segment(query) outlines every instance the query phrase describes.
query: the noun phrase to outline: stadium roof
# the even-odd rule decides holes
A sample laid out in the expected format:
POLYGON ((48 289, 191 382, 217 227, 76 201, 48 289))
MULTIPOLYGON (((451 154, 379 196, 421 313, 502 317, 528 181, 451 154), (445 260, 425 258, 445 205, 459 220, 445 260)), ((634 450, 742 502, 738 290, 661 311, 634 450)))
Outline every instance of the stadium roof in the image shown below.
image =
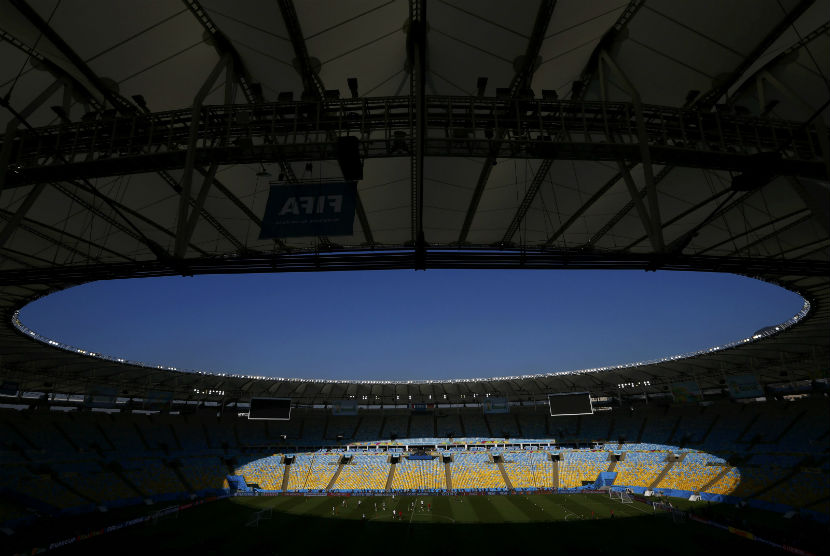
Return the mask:
POLYGON ((763 0, 627 2, 410 0, 333 2, 277 0, 127 3, 0 0, 0 121, 6 130, 0 154, 0 378, 29 391, 83 393, 107 384, 123 395, 143 397, 148 390, 169 391, 180 397, 245 399, 253 395, 291 396, 311 402, 347 397, 371 400, 455 401, 488 394, 530 399, 561 391, 617 392, 624 383, 641 392, 663 392, 671 381, 695 379, 704 387, 718 388, 726 374, 753 372, 766 383, 826 376, 830 360, 830 191, 829 187, 830 1, 763 0), (719 350, 649 364, 560 375, 432 382, 347 382, 233 377, 148 368, 73 352, 33 339, 14 324, 15 311, 36 297, 90 280, 209 273, 314 271, 387 268, 616 268, 731 272, 758 277, 800 293, 811 305, 803 319, 764 338, 719 350), (343 180, 343 168, 362 163, 352 235, 259 238, 270 183, 317 184, 343 180), (350 153, 345 136, 358 138, 358 154, 350 153))

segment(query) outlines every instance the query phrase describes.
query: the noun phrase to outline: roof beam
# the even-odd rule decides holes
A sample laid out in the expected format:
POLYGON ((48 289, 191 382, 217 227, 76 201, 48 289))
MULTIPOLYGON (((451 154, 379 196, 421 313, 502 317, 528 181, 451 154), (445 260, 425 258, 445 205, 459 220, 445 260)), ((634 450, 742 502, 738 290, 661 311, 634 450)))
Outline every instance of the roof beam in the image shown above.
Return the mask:
MULTIPOLYGON (((538 66, 539 51, 543 42, 556 5, 556 0, 542 0, 537 12, 532 33, 525 53, 518 61, 518 67, 510 84, 510 98, 515 99, 522 90, 529 88, 534 73, 538 66)), ((500 130, 498 136, 491 141, 490 153, 485 160, 465 215, 465 219, 458 238, 458 244, 466 243, 480 201, 496 160, 504 130, 500 130)), ((540 177, 534 178, 534 182, 542 183, 545 173, 540 177)), ((526 203, 521 203, 530 206, 532 198, 526 203)))
MULTIPOLYGON (((782 51, 760 68, 753 74, 744 80, 740 86, 732 95, 729 102, 735 102, 740 95, 755 87, 759 76, 764 73, 774 68, 779 64, 788 61, 792 54, 810 44, 813 40, 830 32, 830 22, 825 22, 809 33, 782 51)), ((764 109, 766 103, 764 98, 759 98, 760 109, 764 109)), ((763 93, 758 96, 763 97, 763 93)), ((758 92, 762 93, 762 89, 758 92)))
MULTIPOLYGON (((633 197, 605 224, 592 236, 588 243, 594 245, 622 219, 636 205, 633 197)), ((655 185, 660 183, 673 168, 667 166, 662 169, 654 178, 655 185)), ((641 198, 645 197, 647 189, 643 188, 636 194, 641 198)), ((647 234, 644 238, 648 238, 647 234)))
MULTIPOLYGON (((158 231, 170 237, 175 239, 175 234, 166 227, 161 225, 133 209, 103 194, 88 182, 71 182, 76 187, 103 201, 122 219, 126 226, 112 218, 106 217, 108 222, 119 225, 120 229, 148 247, 161 261, 168 261, 171 257, 160 245, 146 236, 131 220, 126 217, 124 213, 129 214, 133 217, 149 225, 158 231)), ((57 189, 102 217, 106 216, 95 208, 88 202, 61 184, 53 184, 57 189)), ((203 256, 208 256, 207 252, 192 244, 189 247, 203 256)))
MULTIPOLYGON (((716 193, 699 202, 670 219, 662 223, 661 225, 663 229, 679 221, 694 212, 702 208, 721 197, 729 193, 730 189, 724 189, 716 193)), ((641 236, 622 249, 628 251, 638 244, 647 239, 647 236, 641 236)), ((683 237, 687 237, 684 233, 683 237)))
MULTIPOLYGON (((262 220, 224 184, 214 176, 212 181, 214 186, 218 190, 224 195, 258 227, 262 228, 262 220)), ((289 249, 282 240, 276 239, 277 244, 283 249, 289 249)), ((199 168, 198 170, 204 177, 207 172, 203 169, 199 168)), ((243 245, 242 250, 245 249, 243 245)))
MULTIPOLYGON (((91 214, 100 218, 115 228, 137 241, 146 245, 155 253, 160 247, 138 231, 131 223, 127 221, 127 225, 112 216, 101 211, 92 203, 88 201, 65 185, 60 183, 52 184, 55 189, 84 208, 91 214)), ((93 192, 94 188, 88 184, 74 183, 77 188, 92 194, 95 197, 106 197, 102 194, 93 192)))
MULTIPOLYGON (((42 228, 62 237, 64 236, 77 242, 84 243, 91 247, 103 252, 106 252, 119 258, 129 261, 135 261, 135 259, 106 247, 98 243, 47 224, 31 219, 26 218, 21 221, 21 226, 28 230, 35 228, 42 228)), ((11 212, 0 209, 0 217, 9 220, 14 216, 11 212)), ((57 240, 51 240, 57 245, 68 248, 66 245, 57 240)))
MULTIPOLYGON (((812 214, 808 212, 799 218, 777 229, 775 229, 761 237, 729 253, 727 256, 734 256, 753 247, 770 239, 792 228, 812 219, 812 214)), ((777 219, 775 221, 769 222, 766 225, 772 225, 781 219, 777 219)))
POLYGON ((678 245, 687 244, 689 238, 693 237, 703 228, 718 218, 723 216, 752 196, 758 189, 744 193, 733 201, 736 191, 731 191, 727 196, 715 209, 711 214, 677 238, 667 246, 667 252, 674 253, 678 250, 678 245))
POLYGON ((783 255, 789 254, 789 253, 818 245, 818 246, 795 257, 794 260, 805 258, 817 252, 827 253, 828 246, 827 244, 830 239, 827 238, 786 250, 781 253, 783 255))
MULTIPOLYGON (((94 73, 69 47, 55 32, 50 29, 45 29, 40 31, 42 32, 53 41, 58 41, 65 46, 66 51, 62 51, 78 68, 85 76, 91 75, 96 78, 94 82, 100 84, 101 82, 94 73)), ((132 226, 137 234, 128 232, 125 228, 121 230, 129 233, 136 239, 148 246, 155 255, 163 259, 170 258, 162 247, 145 236, 136 228, 121 213, 121 217, 132 226)), ((12 122, 25 123, 25 117, 29 115, 34 109, 45 101, 51 93, 52 86, 50 87, 24 109, 23 113, 17 114, 12 122)), ((107 90, 110 97, 117 100, 111 103, 123 113, 132 113, 135 111, 130 103, 117 94, 107 90)), ((84 189, 105 200, 105 202, 111 206, 115 212, 120 214, 119 210, 112 205, 113 201, 102 194, 91 184, 83 179, 83 184, 75 182, 75 185, 84 189)), ((31 19, 30 15, 34 18, 40 18, 23 0, 16 0, 16 8, 23 10, 24 16, 31 19)), ((78 197, 78 202, 86 206, 99 216, 104 216, 78 197)), ((73 194, 69 193, 67 189, 54 184, 56 188, 64 193, 77 197, 73 194)), ((34 201, 42 188, 38 188, 35 195, 29 197, 34 201)), ((6 229, 13 230, 14 221, 8 223, 6 229)), ((11 141, 4 140, 4 149, 7 143, 11 146, 11 141)), ((156 225, 166 232, 168 231, 160 226, 156 225)), ((199 250, 200 254, 205 254, 203 250, 199 250)), ((3 232, 3 235, 7 234, 5 228, 3 232)), ((60 82, 59 79, 53 87, 60 82)), ((145 218, 141 215, 137 215, 143 219, 145 218)), ((62 69, 60 74, 65 74, 62 69)), ((127 208, 122 206, 122 210, 127 208)), ((29 207, 25 207, 27 212, 29 207)), ((45 25, 42 19, 40 21, 45 25)), ((26 215, 24 210, 23 215, 26 215)), ((5 170, 3 174, 5 177, 5 170)), ((149 219, 145 219, 149 222, 149 219)))
MULTIPOLYGON (((62 45, 60 50, 87 79, 101 91, 105 99, 123 114, 132 114, 138 110, 126 99, 116 92, 109 90, 97 75, 91 69, 31 8, 24 0, 15 0, 16 7, 48 38, 57 46, 62 45), (32 19, 39 20, 36 24, 32 19)), ((19 41, 13 41, 14 45, 25 50, 29 55, 33 56, 46 63, 62 79, 72 83, 77 89, 88 93, 84 85, 80 83, 64 70, 43 56, 33 48, 28 48, 19 41)), ((199 212, 207 220, 225 237, 236 246, 242 245, 217 221, 203 209, 199 212)), ((164 170, 157 173, 169 183, 171 177, 164 170)), ((0 192, 2 189, 3 177, 0 177, 0 192)), ((193 205, 193 200, 189 198, 187 202, 193 205)), ((7 164, 2 164, 0 167, 5 168, 7 164)), ((89 96, 97 103, 93 95, 89 96)), ((5 171, 1 171, 2 176, 5 176, 5 171)), ((13 144, 8 140, 9 147, 13 144)))
POLYGON ((204 176, 204 180, 189 216, 184 224, 183 229, 177 233, 176 256, 180 258, 184 257, 186 250, 186 246, 190 243, 201 213, 209 191, 212 185, 218 166, 217 164, 213 163, 204 176))
MULTIPOLYGON (((731 237, 727 239, 711 245, 701 250, 697 251, 696 255, 702 255, 712 250, 741 238, 757 232, 769 226, 774 226, 774 225, 796 216, 803 216, 804 212, 809 210, 809 208, 804 208, 796 210, 774 219, 765 222, 758 226, 755 226, 737 234, 731 234, 731 237)), ((733 252, 741 251, 739 249, 733 252)))
POLYGON ((825 165, 827 173, 827 177, 830 178, 830 140, 828 136, 827 128, 821 115, 823 111, 827 106, 827 102, 818 110, 789 87, 764 68, 756 74, 756 80, 759 93, 759 97, 763 96, 765 83, 768 83, 774 87, 793 102, 800 105, 805 109, 813 113, 811 120, 815 122, 815 125, 822 156, 821 157, 825 165))
POLYGON ((68 45, 58 33, 54 31, 48 23, 24 0, 8 0, 37 30, 57 48, 64 57, 91 83, 104 99, 120 112, 127 114, 137 112, 136 107, 115 93, 97 76, 80 56, 68 45))
POLYGON ((65 83, 63 79, 58 79, 45 89, 19 112, 15 111, 4 99, 4 106, 11 112, 13 116, 6 126, 6 132, 3 139, 3 144, 0 150, 0 194, 3 191, 6 179, 14 139, 18 126, 22 123, 27 125, 26 120, 32 113, 43 105, 65 83))
MULTIPOLYGON (((708 93, 699 97, 694 101, 694 105, 703 108, 707 108, 714 104, 741 76, 755 61, 808 6, 815 0, 803 0, 788 16, 785 20, 778 24, 733 71, 729 77, 708 93)), ((613 27, 602 39, 592 55, 581 76, 582 86, 575 98, 583 98, 598 68, 603 50, 614 44, 619 38, 621 32, 643 4, 645 0, 632 0, 613 27)), ((636 196, 592 237, 589 243, 594 244, 598 241, 636 205, 636 196)), ((654 186, 673 168, 667 166, 654 179, 654 186)), ((639 194, 640 198, 646 193, 647 187, 639 194)), ((664 228, 665 224, 660 224, 660 229, 664 228)))
POLYGON ((612 26, 603 36, 593 51, 587 63, 580 75, 579 82, 582 86, 572 88, 571 95, 571 100, 582 100, 585 96, 599 68, 600 55, 604 50, 609 49, 624 37, 625 30, 630 22, 644 4, 646 0, 630 0, 616 21, 612 26))
MULTIPOLYGON (((300 75, 304 89, 304 96, 326 103, 326 89, 319 75, 319 67, 315 67, 315 61, 309 55, 298 17, 292 0, 277 0, 295 55, 294 65, 300 75)), ((357 192, 356 201, 356 212, 367 243, 374 244, 374 239, 359 192, 357 192)), ((298 183, 297 179, 290 164, 280 159, 279 164, 289 183, 298 183)), ((330 243, 326 237, 319 238, 325 243, 330 243)), ((279 143, 273 143, 278 148, 279 143)))
POLYGON ((207 33, 212 37, 213 45, 221 58, 227 55, 230 56, 234 79, 239 85, 247 102, 252 104, 264 102, 261 86, 253 81, 251 75, 233 44, 214 22, 210 16, 197 0, 181 0, 199 22, 207 33))
MULTIPOLYGON (((664 249, 661 220, 651 156, 639 92, 621 68, 607 51, 603 49, 599 54, 598 69, 600 76, 601 97, 604 102, 609 101, 607 77, 605 70, 606 65, 617 78, 631 97, 634 108, 640 157, 649 205, 647 210, 638 193, 632 177, 623 160, 618 159, 617 163, 651 242, 654 252, 661 253, 664 249)), ((610 142, 615 142, 615 138, 606 125, 606 134, 610 142)), ((603 113, 605 113, 605 104, 603 104, 603 113)))
MULTIPOLYGON (((546 239, 545 246, 549 246, 555 242, 568 229, 592 206, 610 190, 613 186, 617 184, 622 177, 622 173, 617 172, 602 186, 563 224, 550 236, 546 239)), ((632 163, 628 165, 629 170, 634 167, 637 163, 632 163)))
POLYGON ((500 242, 502 246, 510 244, 514 235, 518 230, 537 193, 548 174, 553 163, 553 159, 543 159, 534 176, 534 177, 512 219, 503 237, 500 242))
MULTIPOLYGON (((72 84, 73 89, 79 94, 83 96, 96 110, 101 108, 100 102, 92 94, 87 87, 72 75, 67 72, 61 67, 57 65, 32 47, 24 43, 3 29, 0 29, 0 39, 10 44, 31 58, 36 60, 40 63, 54 76, 58 79, 63 79, 72 84)), ((7 101, 0 96, 0 105, 7 106, 7 101)))
MULTIPOLYGON (((60 248, 65 249, 86 259, 96 262, 102 262, 99 258, 83 252, 74 247, 65 244, 59 240, 37 229, 29 223, 33 221, 28 220, 24 221, 21 218, 21 222, 18 223, 18 227, 60 248)), ((0 217, 1 217, 7 220, 11 220, 15 217, 7 211, 0 211, 0 217)))
POLYGON ((415 270, 425 270, 425 256, 426 242, 423 229, 424 173, 424 157, 426 126, 425 102, 427 49, 426 40, 426 0, 409 0, 409 25, 407 35, 407 61, 410 77, 410 112, 414 111, 415 117, 410 117, 410 140, 412 144, 410 148, 411 212, 411 240, 415 248, 416 255, 415 270))
POLYGON ((815 0, 801 0, 770 32, 766 34, 746 57, 724 78, 720 80, 707 92, 697 98, 691 105, 696 106, 710 107, 719 101, 740 79, 743 75, 768 49, 808 8, 814 4, 815 0))
POLYGON ((314 63, 308 53, 306 44, 294 5, 293 0, 278 0, 278 5, 286 27, 295 55, 294 65, 300 75, 303 84, 305 96, 321 100, 325 99, 325 88, 319 76, 319 67, 314 67, 314 63))
POLYGON ((29 192, 21 203, 16 211, 7 219, 7 223, 0 231, 0 248, 2 248, 9 239, 15 230, 20 224, 37 199, 45 188, 46 184, 42 183, 34 186, 29 192))
MULTIPOLYGON (((245 251, 245 245, 238 239, 223 225, 211 214, 203 207, 199 207, 198 213, 202 219, 208 222, 213 227, 239 251, 245 251)), ((166 171, 163 170, 156 173, 177 193, 181 193, 181 187, 177 181, 166 171)), ((190 196, 189 203, 193 210, 197 210, 197 201, 190 196)), ((206 171, 201 168, 195 169, 205 177, 206 171)), ((218 185, 215 176, 212 182, 213 186, 218 185)))
MULTIPOLYGON (((197 204, 190 212, 189 207, 191 200, 191 189, 198 139, 198 131, 202 106, 211 88, 223 71, 227 68, 230 61, 230 55, 225 55, 220 59, 202 85, 196 95, 193 102, 188 147, 181 183, 177 222, 176 240, 174 252, 175 257, 181 259, 185 257, 187 241, 186 232, 189 227, 188 221, 198 217, 199 211, 203 208, 197 204)), ((207 175, 201 189, 210 188, 210 181, 207 175)), ((209 175, 215 174, 215 164, 212 164, 213 170, 209 175)), ((192 226, 195 228, 195 221, 192 226)))
POLYGON ((48 266, 53 264, 53 261, 49 260, 26 253, 21 252, 17 250, 5 247, 0 250, 0 256, 16 262, 27 267, 48 266))

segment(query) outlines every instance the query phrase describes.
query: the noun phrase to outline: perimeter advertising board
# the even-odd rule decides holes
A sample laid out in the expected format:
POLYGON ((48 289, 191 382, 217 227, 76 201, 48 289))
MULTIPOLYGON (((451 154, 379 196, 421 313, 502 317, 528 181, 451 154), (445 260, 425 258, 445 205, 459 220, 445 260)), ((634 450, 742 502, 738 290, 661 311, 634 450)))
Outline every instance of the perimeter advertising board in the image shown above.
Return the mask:
POLYGON ((271 185, 269 196, 263 218, 259 239, 317 236, 352 236, 356 203, 356 182, 337 182, 293 185, 271 185))
POLYGON ((353 400, 335 400, 332 405, 332 415, 342 416, 351 415, 357 415, 358 409, 357 401, 353 400))

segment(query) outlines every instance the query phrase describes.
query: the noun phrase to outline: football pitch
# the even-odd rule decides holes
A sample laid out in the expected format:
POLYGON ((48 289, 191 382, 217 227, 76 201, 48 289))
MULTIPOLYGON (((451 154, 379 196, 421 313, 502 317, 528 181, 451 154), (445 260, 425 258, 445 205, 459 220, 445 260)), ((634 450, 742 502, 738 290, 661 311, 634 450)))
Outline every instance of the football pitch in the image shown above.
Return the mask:
POLYGON ((258 555, 285 554, 414 554, 498 550, 517 554, 552 551, 570 554, 637 554, 662 549, 674 554, 699 554, 703 552, 750 551, 754 554, 782 554, 779 550, 691 521, 676 523, 671 515, 639 502, 624 504, 599 494, 552 494, 485 496, 303 497, 299 496, 239 497, 209 503, 165 518, 73 544, 55 551, 64 554, 139 552, 155 555, 184 553, 258 555))

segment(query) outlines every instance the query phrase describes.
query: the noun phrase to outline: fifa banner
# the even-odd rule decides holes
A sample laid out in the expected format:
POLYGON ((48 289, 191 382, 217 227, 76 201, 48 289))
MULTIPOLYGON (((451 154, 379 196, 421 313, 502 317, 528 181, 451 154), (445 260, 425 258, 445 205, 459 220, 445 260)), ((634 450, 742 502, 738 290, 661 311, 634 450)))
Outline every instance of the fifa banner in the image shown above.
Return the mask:
POLYGON ((736 375, 726 377, 726 382, 730 395, 733 399, 748 398, 754 398, 761 397, 765 395, 763 390, 760 386, 756 377, 750 374, 736 375))
POLYGON ((700 400, 702 397, 699 385, 694 381, 686 381, 684 382, 673 383, 671 386, 671 390, 675 400, 678 403, 694 402, 700 400))
POLYGON ((332 409, 332 415, 344 416, 349 415, 357 415, 358 411, 357 400, 337 400, 333 402, 332 409))
POLYGON ((489 414, 509 413, 509 407, 507 398, 485 398, 483 405, 483 412, 489 414))
POLYGON ((90 386, 84 398, 84 406, 89 407, 112 407, 116 404, 117 389, 112 387, 100 386, 90 386))
POLYGON ((294 185, 272 185, 267 202, 259 239, 317 236, 323 235, 334 236, 349 236, 353 234, 356 199, 356 182, 337 182, 294 185))
POLYGON ((150 410, 160 410, 168 408, 171 405, 173 397, 173 393, 169 391, 148 390, 144 398, 144 408, 150 410))

